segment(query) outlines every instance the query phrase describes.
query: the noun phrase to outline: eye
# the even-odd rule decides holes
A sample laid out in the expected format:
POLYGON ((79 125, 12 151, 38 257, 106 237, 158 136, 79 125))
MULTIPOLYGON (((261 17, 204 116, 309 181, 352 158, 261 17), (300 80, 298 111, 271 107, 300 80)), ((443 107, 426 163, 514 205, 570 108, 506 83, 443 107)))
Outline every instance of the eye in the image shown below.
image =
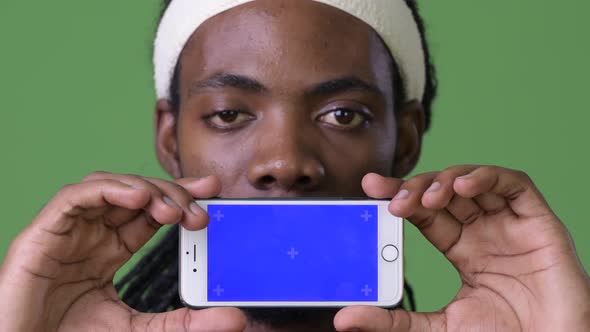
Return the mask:
POLYGON ((343 108, 336 108, 322 114, 318 118, 318 120, 324 123, 341 128, 346 129, 353 129, 361 126, 366 124, 370 119, 370 118, 366 113, 359 111, 343 108))
POLYGON ((217 111, 212 114, 205 117, 205 121, 210 125, 217 128, 222 129, 229 129, 238 127, 256 118, 252 115, 244 111, 234 110, 223 110, 221 111, 217 111))

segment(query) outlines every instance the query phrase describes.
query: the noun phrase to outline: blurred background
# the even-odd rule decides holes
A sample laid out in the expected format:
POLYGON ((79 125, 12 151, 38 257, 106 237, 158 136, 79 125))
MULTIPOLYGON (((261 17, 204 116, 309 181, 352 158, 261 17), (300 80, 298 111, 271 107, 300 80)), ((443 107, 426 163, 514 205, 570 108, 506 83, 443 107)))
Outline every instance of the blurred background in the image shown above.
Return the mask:
MULTIPOLYGON (((153 149, 152 112, 155 100, 151 75, 151 46, 160 4, 160 0, 44 1, 0 1, 0 201, 0 257, 2 261, 11 241, 34 217, 45 203, 65 184, 77 182, 94 169, 167 178, 158 165, 153 149)), ((415 173, 442 169, 455 164, 493 164, 524 170, 531 176, 571 232, 586 271, 590 268, 590 224, 584 210, 590 181, 585 173, 590 170, 589 137, 590 114, 587 106, 590 48, 588 35, 590 2, 578 0, 550 1, 539 0, 493 1, 453 0, 447 1, 421 0, 419 4, 428 29, 428 35, 440 82, 439 96, 435 103, 432 127, 425 138, 422 158, 415 173)), ((415 289, 419 310, 437 310, 453 297, 460 285, 457 274, 446 260, 409 225, 406 229, 406 275, 415 289)))

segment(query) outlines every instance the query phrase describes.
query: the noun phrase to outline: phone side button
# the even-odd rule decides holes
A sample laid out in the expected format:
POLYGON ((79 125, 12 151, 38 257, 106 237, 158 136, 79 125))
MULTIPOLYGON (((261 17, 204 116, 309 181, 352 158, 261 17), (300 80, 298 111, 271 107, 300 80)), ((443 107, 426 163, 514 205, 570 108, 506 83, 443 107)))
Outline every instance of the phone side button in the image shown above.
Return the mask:
POLYGON ((399 256, 399 252, 396 246, 392 244, 388 244, 383 247, 381 253, 383 259, 388 262, 393 262, 397 260, 399 256))

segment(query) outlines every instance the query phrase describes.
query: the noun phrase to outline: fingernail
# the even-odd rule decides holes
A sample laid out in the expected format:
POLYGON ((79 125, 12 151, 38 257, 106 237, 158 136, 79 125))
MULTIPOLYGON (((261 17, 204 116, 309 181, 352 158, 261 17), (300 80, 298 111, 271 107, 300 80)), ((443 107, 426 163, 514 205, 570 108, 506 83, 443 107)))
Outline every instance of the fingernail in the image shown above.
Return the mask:
POLYGON ((200 214, 200 208, 198 204, 194 202, 192 202, 189 206, 190 209, 192 213, 196 215, 200 214))
POLYGON ((172 200, 172 199, 167 196, 162 196, 162 200, 168 205, 175 208, 179 208, 178 204, 172 200))
POLYGON ((441 186, 440 182, 433 182, 429 188, 428 188, 426 192, 434 192, 438 191, 441 187, 441 186))
POLYGON ((394 197, 394 200, 401 200, 406 199, 409 195, 409 191, 405 189, 400 190, 402 191, 397 192, 399 193, 394 197))

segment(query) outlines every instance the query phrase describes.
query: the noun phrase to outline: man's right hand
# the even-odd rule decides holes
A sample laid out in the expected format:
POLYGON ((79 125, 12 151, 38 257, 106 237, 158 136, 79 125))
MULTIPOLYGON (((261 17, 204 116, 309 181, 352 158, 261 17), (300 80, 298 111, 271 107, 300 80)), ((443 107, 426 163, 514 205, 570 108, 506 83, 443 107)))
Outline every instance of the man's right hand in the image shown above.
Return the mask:
POLYGON ((227 331, 242 331, 247 323, 244 314, 236 308, 220 308, 195 311, 187 308, 160 314, 139 313, 123 303, 114 288, 113 279, 115 272, 165 224, 181 223, 186 228, 196 230, 206 227, 208 220, 207 213, 193 203, 193 198, 207 198, 220 194, 220 184, 218 178, 184 179, 173 182, 158 179, 98 172, 87 176, 81 183, 66 186, 46 205, 35 219, 13 242, 0 271, 0 331, 227 331))

